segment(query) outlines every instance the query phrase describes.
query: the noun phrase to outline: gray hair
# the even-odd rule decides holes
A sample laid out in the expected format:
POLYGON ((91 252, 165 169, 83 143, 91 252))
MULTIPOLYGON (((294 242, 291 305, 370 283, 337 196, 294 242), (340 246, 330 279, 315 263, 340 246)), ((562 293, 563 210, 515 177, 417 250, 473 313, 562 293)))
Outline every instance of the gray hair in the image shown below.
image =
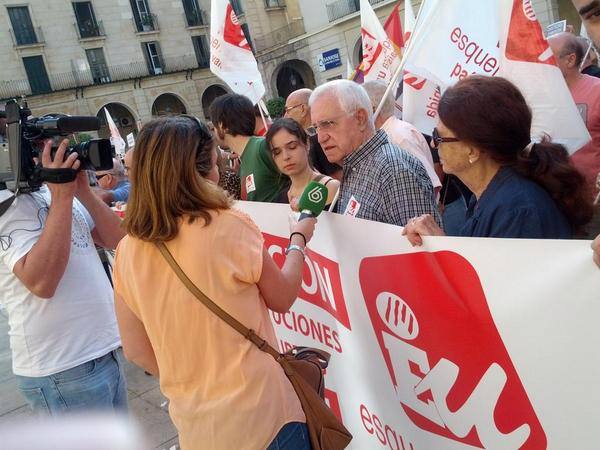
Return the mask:
MULTIPOLYGON (((368 81, 362 85, 369 96, 373 110, 377 108, 387 89, 387 87, 382 81, 368 81)), ((394 114, 395 102, 393 95, 388 95, 384 103, 380 112, 379 117, 383 119, 390 117, 394 114)))
POLYGON ((113 167, 110 172, 113 175, 119 179, 121 179, 125 178, 125 170, 123 165, 119 158, 113 158, 113 167))
POLYGON ((365 109, 368 115, 369 122, 373 124, 373 113, 371 103, 365 89, 360 85, 351 80, 334 80, 326 83, 316 88, 311 95, 309 101, 309 107, 312 107, 315 101, 320 97, 326 95, 336 96, 344 112, 351 114, 360 109, 365 109))

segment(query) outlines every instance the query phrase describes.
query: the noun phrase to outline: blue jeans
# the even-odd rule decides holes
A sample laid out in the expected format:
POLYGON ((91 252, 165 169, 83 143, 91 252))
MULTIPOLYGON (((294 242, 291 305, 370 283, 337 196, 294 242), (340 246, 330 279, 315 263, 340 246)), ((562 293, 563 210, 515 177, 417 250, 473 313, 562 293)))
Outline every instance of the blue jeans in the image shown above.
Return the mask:
POLYGON ((292 422, 283 426, 274 439, 268 447, 267 450, 312 450, 307 425, 304 423, 296 422, 292 422))
POLYGON ((16 376, 19 389, 31 408, 36 412, 56 414, 74 411, 78 412, 90 410, 115 410, 121 412, 127 412, 127 389, 122 360, 121 350, 117 349, 103 356, 87 362, 73 368, 44 377, 34 377, 16 376))

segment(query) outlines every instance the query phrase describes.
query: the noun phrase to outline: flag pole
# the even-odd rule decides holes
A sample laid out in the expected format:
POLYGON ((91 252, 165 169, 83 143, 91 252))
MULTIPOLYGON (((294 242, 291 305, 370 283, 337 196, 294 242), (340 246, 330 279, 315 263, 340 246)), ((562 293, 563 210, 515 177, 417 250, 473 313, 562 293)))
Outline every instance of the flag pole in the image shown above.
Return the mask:
POLYGON ((261 99, 258 104, 258 108, 264 125, 265 130, 269 131, 268 130, 269 127, 263 111, 262 104, 261 106, 262 99, 261 99))
POLYGON ((582 71, 583 67, 588 56, 592 48, 592 42, 590 41, 586 52, 580 64, 579 69, 580 73, 582 71))
MULTIPOLYGON (((383 107, 385 101, 390 94, 393 90, 400 76, 403 74, 407 56, 410 52, 414 39, 411 38, 416 34, 417 29, 415 25, 415 28, 412 32, 406 50, 403 52, 401 61, 389 84, 388 85, 384 94, 374 114, 373 119, 375 121, 379 115, 383 107)), ((418 24, 421 13, 423 10, 423 2, 421 5, 417 14, 416 21, 415 23, 418 24)))

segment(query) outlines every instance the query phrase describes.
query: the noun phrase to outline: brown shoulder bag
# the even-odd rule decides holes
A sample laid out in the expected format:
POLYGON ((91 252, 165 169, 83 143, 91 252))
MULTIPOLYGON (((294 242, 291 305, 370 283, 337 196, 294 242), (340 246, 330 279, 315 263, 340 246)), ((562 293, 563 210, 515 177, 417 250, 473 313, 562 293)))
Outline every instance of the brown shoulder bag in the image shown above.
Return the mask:
POLYGON ((155 243, 164 258, 189 291, 210 310, 256 346, 262 351, 269 354, 280 364, 295 390, 299 398, 306 417, 308 429, 313 450, 341 450, 347 447, 352 439, 352 435, 324 402, 324 381, 323 370, 327 367, 330 357, 328 353, 316 348, 302 347, 297 347, 283 354, 280 353, 252 330, 247 328, 212 301, 188 278, 171 254, 163 241, 155 243))

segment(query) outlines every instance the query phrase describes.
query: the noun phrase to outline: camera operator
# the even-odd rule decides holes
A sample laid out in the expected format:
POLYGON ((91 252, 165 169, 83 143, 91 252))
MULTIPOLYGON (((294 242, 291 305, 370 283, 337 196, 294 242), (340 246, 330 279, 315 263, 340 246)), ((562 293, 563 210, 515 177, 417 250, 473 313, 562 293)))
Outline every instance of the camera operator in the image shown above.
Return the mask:
MULTIPOLYGON (((8 314, 13 365, 19 388, 32 409, 53 414, 74 410, 103 409, 127 410, 127 391, 120 351, 120 339, 114 312, 113 293, 93 244, 114 249, 124 234, 119 219, 90 189, 86 172, 81 170, 74 181, 60 184, 48 183, 35 193, 19 195, 7 211, 0 218, 0 298, 5 304, 8 314)), ((43 168, 78 170, 80 163, 75 152, 64 159, 68 141, 62 141, 53 160, 51 156, 52 140, 47 140, 41 157, 43 168)), ((0 201, 7 195, 9 191, 0 191, 0 201)))

